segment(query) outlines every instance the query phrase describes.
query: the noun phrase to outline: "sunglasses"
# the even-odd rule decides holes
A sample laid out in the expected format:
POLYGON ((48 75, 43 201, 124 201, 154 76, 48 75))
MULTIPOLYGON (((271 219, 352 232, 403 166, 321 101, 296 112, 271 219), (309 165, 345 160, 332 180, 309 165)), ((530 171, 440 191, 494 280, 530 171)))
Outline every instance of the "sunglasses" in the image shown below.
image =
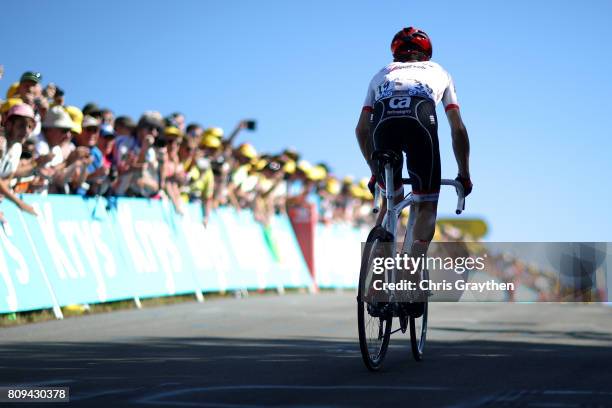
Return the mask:
POLYGON ((149 131, 157 130, 158 133, 161 133, 162 131, 163 130, 159 127, 152 125, 146 125, 142 127, 149 131))

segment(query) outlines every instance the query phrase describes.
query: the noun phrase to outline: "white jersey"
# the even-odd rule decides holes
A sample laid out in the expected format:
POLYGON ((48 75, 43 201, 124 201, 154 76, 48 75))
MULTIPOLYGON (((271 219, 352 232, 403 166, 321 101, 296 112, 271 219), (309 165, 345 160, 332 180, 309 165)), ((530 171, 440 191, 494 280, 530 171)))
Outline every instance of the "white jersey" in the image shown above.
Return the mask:
POLYGON ((0 178, 4 179, 9 177, 13 175, 17 169, 19 165, 20 159, 22 152, 22 147, 21 143, 13 143, 6 153, 0 158, 0 178))
POLYGON ((438 64, 432 61, 418 61, 416 62, 392 62, 379 71, 371 80, 364 103, 363 109, 371 110, 377 100, 399 94, 429 98, 437 104, 442 100, 445 110, 459 108, 454 84, 449 73, 438 64))

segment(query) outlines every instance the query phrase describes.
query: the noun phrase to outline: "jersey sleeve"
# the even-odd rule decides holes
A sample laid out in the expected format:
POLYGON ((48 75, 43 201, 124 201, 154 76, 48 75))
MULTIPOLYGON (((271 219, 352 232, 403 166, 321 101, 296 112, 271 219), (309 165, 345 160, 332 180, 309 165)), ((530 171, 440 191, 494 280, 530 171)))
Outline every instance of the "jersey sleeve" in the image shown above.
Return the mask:
POLYGON ((375 100, 374 90, 372 84, 372 82, 370 82, 365 99, 364 101, 362 110, 370 112, 372 113, 375 100))
POLYGON ((458 99, 457 98, 455 86, 451 76, 448 74, 448 84, 443 94, 442 101, 445 111, 453 109, 459 109, 458 99))

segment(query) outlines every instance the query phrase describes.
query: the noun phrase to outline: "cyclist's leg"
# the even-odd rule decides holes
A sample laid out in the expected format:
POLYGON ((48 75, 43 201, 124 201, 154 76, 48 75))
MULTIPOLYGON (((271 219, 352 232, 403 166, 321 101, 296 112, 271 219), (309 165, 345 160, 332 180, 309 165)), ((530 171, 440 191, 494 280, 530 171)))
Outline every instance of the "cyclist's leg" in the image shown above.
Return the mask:
POLYGON ((411 257, 418 257, 425 256, 427 252, 429 244, 433 238, 435 231, 435 227, 437 212, 437 201, 426 201, 417 203, 412 206, 415 212, 415 222, 412 233, 412 238, 411 257))
MULTIPOLYGON (((401 161, 394 166, 393 170, 394 188, 395 188, 394 201, 397 205, 403 198, 402 172, 403 164, 403 160, 401 138, 401 128, 397 122, 400 119, 387 119, 375 125, 372 137, 373 145, 375 150, 390 150, 400 154, 401 161)), ((387 188, 385 185, 385 179, 384 168, 375 169, 377 181, 379 185, 383 190, 387 188)), ((378 226, 382 224, 385 213, 386 215, 387 205, 386 200, 383 199, 380 212, 377 218, 376 225, 378 226)), ((375 119, 379 110, 375 109, 375 119)))

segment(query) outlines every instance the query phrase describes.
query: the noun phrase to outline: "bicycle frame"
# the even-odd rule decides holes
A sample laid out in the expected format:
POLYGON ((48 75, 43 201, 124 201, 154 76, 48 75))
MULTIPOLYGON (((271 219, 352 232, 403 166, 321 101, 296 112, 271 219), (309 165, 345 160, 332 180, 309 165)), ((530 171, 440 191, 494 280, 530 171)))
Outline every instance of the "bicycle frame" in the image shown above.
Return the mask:
MULTIPOLYGON (((387 186, 385 196, 386 202, 386 212, 383 219, 382 225, 393 237, 393 243, 397 242, 397 223, 401 211, 417 202, 412 192, 408 193, 399 203, 395 204, 395 193, 394 188, 389 188, 388 186, 394 186, 392 163, 385 163, 385 186, 387 186)), ((445 185, 454 186, 458 195, 456 214, 461 214, 465 206, 465 199, 462 185, 458 180, 445 179, 441 179, 441 185, 445 185)), ((412 233, 416 217, 415 212, 411 210, 410 212, 402 249, 403 254, 412 247, 413 241, 412 233)), ((380 186, 376 182, 373 212, 377 214, 379 210, 378 203, 381 201, 380 196, 382 192, 380 186)), ((402 184, 411 185, 411 179, 402 179, 402 184)), ((395 281, 395 269, 392 270, 392 281, 395 281)))

